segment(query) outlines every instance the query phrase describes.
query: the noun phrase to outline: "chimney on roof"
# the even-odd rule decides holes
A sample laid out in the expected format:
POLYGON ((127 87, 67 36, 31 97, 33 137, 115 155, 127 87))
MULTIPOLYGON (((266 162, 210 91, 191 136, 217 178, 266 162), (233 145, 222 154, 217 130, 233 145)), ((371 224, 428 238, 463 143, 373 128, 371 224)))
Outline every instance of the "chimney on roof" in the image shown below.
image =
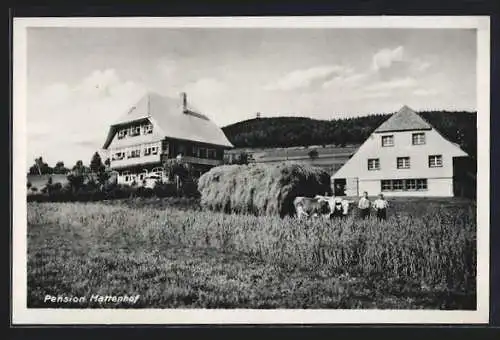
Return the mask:
POLYGON ((186 113, 187 111, 187 96, 185 92, 182 92, 181 95, 182 104, 183 112, 186 113))

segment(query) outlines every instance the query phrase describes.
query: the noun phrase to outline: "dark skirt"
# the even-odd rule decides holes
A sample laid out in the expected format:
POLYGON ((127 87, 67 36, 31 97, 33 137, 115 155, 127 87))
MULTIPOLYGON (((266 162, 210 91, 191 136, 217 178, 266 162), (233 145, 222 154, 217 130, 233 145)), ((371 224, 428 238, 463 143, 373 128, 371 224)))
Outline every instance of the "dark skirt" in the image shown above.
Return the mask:
POLYGON ((361 218, 368 218, 370 215, 370 209, 368 208, 364 208, 366 209, 360 209, 360 214, 361 218))
POLYGON ((386 208, 381 208, 383 209, 377 209, 377 218, 380 220, 386 220, 386 208))
POLYGON ((340 218, 344 218, 345 216, 344 217, 343 212, 344 211, 335 209, 330 215, 330 219, 340 218))

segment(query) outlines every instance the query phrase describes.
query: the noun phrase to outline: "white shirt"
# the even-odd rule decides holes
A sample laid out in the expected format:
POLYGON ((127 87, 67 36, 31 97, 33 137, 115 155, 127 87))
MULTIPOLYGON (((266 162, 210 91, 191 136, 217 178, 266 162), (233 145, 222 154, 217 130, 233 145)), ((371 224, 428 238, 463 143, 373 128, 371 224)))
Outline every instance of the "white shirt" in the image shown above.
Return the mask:
POLYGON ((386 200, 382 199, 376 199, 373 203, 374 208, 376 209, 380 209, 387 208, 388 206, 388 202, 386 200))
POLYGON ((363 197, 359 200, 358 207, 361 209, 366 209, 370 207, 370 200, 364 197, 363 197))

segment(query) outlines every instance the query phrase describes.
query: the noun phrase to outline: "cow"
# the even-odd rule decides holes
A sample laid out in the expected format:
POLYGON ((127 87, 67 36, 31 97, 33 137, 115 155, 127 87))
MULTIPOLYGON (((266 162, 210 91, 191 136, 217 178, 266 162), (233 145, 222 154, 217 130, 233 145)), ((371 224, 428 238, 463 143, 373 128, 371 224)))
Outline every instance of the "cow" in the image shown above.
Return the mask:
POLYGON ((294 199, 293 204, 295 209, 296 217, 299 218, 303 216, 307 217, 321 215, 330 213, 330 206, 328 201, 323 198, 325 197, 317 196, 312 198, 308 197, 299 196, 294 199))
POLYGON ((315 198, 321 201, 325 201, 329 203, 330 216, 329 214, 330 219, 339 218, 344 218, 348 216, 350 204, 354 203, 354 201, 345 199, 341 197, 316 195, 315 198))

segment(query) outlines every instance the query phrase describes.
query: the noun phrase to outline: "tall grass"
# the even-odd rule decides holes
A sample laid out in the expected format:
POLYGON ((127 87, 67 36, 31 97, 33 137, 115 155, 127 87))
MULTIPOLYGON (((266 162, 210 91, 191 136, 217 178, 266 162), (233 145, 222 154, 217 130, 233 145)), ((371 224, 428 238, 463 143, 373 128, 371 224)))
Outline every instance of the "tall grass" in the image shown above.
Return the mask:
POLYGON ((476 260, 476 234, 475 211, 470 207, 458 209, 447 209, 438 205, 418 206, 418 214, 408 211, 389 216, 388 221, 380 222, 373 219, 359 220, 351 216, 346 221, 332 222, 321 218, 299 221, 288 217, 227 214, 207 211, 182 211, 171 208, 161 210, 144 207, 138 208, 111 206, 95 203, 30 203, 28 211, 28 226, 39 228, 59 228, 67 234, 74 234, 76 239, 91 252, 98 244, 107 243, 118 249, 144 247, 156 249, 171 245, 180 245, 191 247, 213 248, 225 252, 241 252, 271 264, 291 269, 317 269, 335 275, 343 273, 416 281, 424 285, 437 285, 451 289, 470 292, 475 288, 476 260))

